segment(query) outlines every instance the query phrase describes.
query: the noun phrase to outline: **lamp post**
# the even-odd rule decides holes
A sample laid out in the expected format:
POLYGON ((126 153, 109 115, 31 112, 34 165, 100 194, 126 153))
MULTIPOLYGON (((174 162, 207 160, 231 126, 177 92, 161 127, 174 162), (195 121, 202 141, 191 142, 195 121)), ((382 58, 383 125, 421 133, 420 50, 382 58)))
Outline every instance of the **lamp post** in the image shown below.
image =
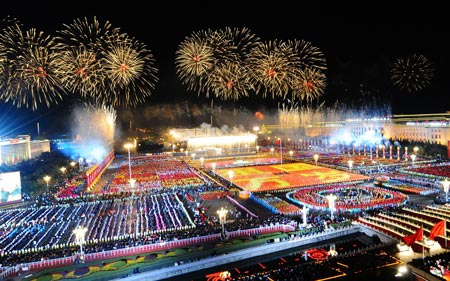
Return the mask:
POLYGON ((317 163, 319 158, 319 154, 315 154, 314 153, 313 158, 315 162, 316 167, 317 165, 317 163))
POLYGON ((273 146, 270 150, 273 157, 274 153, 274 149, 273 146))
POLYGON ((76 239, 76 243, 79 244, 80 248, 80 258, 81 262, 84 262, 84 258, 83 245, 85 241, 85 235, 88 229, 80 226, 76 228, 73 231, 74 234, 76 239))
POLYGON ((67 169, 66 167, 61 167, 60 170, 62 173, 64 175, 67 169))
POLYGON ((136 179, 132 179, 132 177, 129 181, 130 185, 133 195, 134 195, 134 189, 136 181, 136 179))
POLYGON ((307 205, 303 205, 303 209, 302 213, 303 221, 302 225, 305 227, 307 226, 307 216, 308 210, 306 206, 307 205))
POLYGON ((219 215, 219 220, 222 227, 222 237, 224 238, 226 237, 225 233, 225 229, 224 225, 226 221, 226 216, 228 211, 222 207, 220 208, 222 209, 217 210, 217 214, 219 215))
POLYGON ((51 178, 51 177, 47 175, 43 177, 43 179, 46 183, 47 188, 49 183, 49 182, 51 178))
POLYGON ((350 172, 352 171, 352 169, 354 161, 350 159, 349 161, 348 159, 348 164, 350 172))
POLYGON ((82 171, 84 159, 81 157, 78 159, 79 167, 79 171, 82 171))
POLYGON ((335 220, 334 219, 334 215, 335 203, 336 197, 337 199, 336 195, 332 194, 327 195, 326 197, 328 201, 330 211, 331 215, 331 221, 335 220))
POLYGON ((256 153, 258 154, 260 147, 258 144, 256 147, 256 153))
POLYGON ((172 154, 174 151, 174 140, 173 142, 174 136, 174 132, 172 131, 170 131, 171 141, 172 154))
POLYGON ((204 165, 204 157, 200 157, 200 161, 201 167, 202 169, 204 165))
POLYGON ((416 159, 416 154, 411 154, 410 157, 412 161, 412 165, 413 167, 416 159))
POLYGON ((233 170, 229 170, 228 173, 229 178, 230 182, 230 186, 234 185, 233 184, 233 179, 234 171, 233 170))
POLYGON ((258 126, 254 126, 253 128, 253 132, 254 131, 256 136, 255 139, 255 146, 258 153, 258 133, 260 129, 258 126))
POLYGON ((191 155, 192 160, 195 161, 195 157, 196 155, 197 154, 193 153, 191 155))
POLYGON ((129 173, 129 180, 131 183, 132 178, 131 161, 131 156, 130 149, 134 146, 130 143, 127 143, 123 146, 127 149, 128 153, 128 157, 129 173))
POLYGON ((291 150, 290 149, 289 154, 292 162, 293 158, 293 153, 295 153, 291 150))
POLYGON ((282 140, 283 139, 279 138, 278 139, 280 146, 280 159, 281 171, 282 169, 283 159, 283 155, 282 150, 283 152, 282 144, 282 140))
POLYGON ((76 162, 72 161, 71 163, 70 161, 70 165, 73 169, 76 165, 76 162))
POLYGON ((416 153, 416 156, 419 150, 419 147, 415 146, 414 148, 413 146, 413 151, 415 155, 416 153))
POLYGON ((214 161, 213 163, 211 163, 212 172, 215 174, 216 164, 214 161))
POLYGON ((447 204, 448 197, 448 193, 450 185, 450 181, 448 181, 447 177, 445 180, 441 181, 441 183, 443 186, 444 191, 446 196, 446 202, 447 204))

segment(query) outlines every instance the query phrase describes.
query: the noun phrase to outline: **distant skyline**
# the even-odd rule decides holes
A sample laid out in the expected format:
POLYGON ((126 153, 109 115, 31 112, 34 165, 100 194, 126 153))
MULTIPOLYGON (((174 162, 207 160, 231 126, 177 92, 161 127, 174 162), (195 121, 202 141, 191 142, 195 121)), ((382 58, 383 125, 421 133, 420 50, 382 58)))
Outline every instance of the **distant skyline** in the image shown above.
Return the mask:
MULTIPOLYGON (((176 75, 174 60, 178 44, 194 31, 232 27, 247 27, 264 41, 273 40, 303 39, 322 49, 327 61, 327 87, 321 101, 331 104, 338 101, 348 104, 350 98, 356 106, 375 95, 391 99, 392 114, 444 112, 450 110, 449 94, 449 56, 448 29, 445 23, 444 8, 436 6, 395 6, 377 2, 360 5, 320 3, 279 1, 270 6, 242 4, 236 1, 218 2, 210 1, 205 3, 196 1, 183 3, 169 2, 144 5, 132 0, 116 6, 111 2, 83 1, 71 3, 73 7, 42 2, 7 2, 0 7, 1 18, 9 15, 16 18, 27 28, 36 28, 52 35, 65 24, 71 24, 74 19, 95 16, 101 22, 109 21, 113 25, 145 44, 154 53, 159 80, 153 95, 138 107, 183 101, 209 104, 211 100, 186 90, 176 75), (389 68, 395 59, 413 54, 422 54, 430 60, 434 69, 434 76, 429 87, 418 93, 406 93, 395 88, 389 78, 389 68)), ((253 106, 276 107, 279 101, 252 97, 235 103, 253 106)), ((29 114, 38 120, 40 115, 50 116, 55 112, 65 111, 63 103, 47 110, 44 106, 36 112, 29 114)), ((11 104, 0 103, 0 120, 5 112, 15 112, 28 113, 26 109, 15 109, 11 104)), ((219 106, 222 102, 214 98, 214 105, 219 106)))

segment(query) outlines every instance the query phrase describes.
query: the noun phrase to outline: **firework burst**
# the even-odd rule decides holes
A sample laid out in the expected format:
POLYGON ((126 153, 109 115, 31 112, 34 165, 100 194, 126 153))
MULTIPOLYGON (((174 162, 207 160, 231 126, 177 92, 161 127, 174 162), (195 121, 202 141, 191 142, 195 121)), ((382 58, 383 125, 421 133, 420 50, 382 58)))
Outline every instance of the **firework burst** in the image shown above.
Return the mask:
POLYGON ((98 59, 97 58, 97 54, 83 46, 67 48, 60 50, 58 58, 59 61, 58 66, 59 66, 58 73, 61 78, 61 82, 68 91, 74 93, 80 93, 85 98, 96 97, 98 92, 102 87, 102 82, 104 78, 104 72, 98 59))
POLYGON ((84 18, 75 19, 72 24, 64 24, 63 29, 56 31, 59 35, 56 39, 58 42, 58 47, 62 49, 83 46, 90 50, 98 50, 108 44, 111 37, 116 37, 120 35, 120 28, 114 28, 108 20, 102 24, 95 17, 91 20, 84 18))
POLYGON ((300 75, 294 79, 293 92, 293 97, 310 102, 313 100, 318 98, 323 95, 326 84, 326 78, 324 74, 318 69, 311 69, 307 68, 303 71, 300 71, 300 75))
POLYGON ((243 61, 245 60, 247 56, 253 48, 257 46, 258 42, 260 42, 260 38, 258 37, 247 28, 246 27, 240 28, 236 28, 226 27, 223 32, 226 39, 233 46, 233 50, 235 50, 237 56, 243 61))
POLYGON ((145 99, 151 95, 158 79, 156 75, 157 71, 153 55, 150 50, 147 49, 145 45, 132 38, 125 38, 121 36, 113 40, 104 54, 101 60, 106 76, 106 87, 111 93, 105 96, 99 96, 103 104, 111 104, 115 106, 134 106, 145 101, 145 99))
POLYGON ((285 48, 283 43, 278 41, 267 41, 269 42, 261 43, 250 51, 248 58, 246 61, 246 71, 251 83, 255 86, 256 93, 262 93, 265 98, 268 92, 271 93, 273 98, 277 96, 285 98, 291 89, 292 87, 292 82, 297 72, 295 64, 294 54, 287 48, 285 48))
POLYGON ((422 90, 426 87, 431 84, 431 81, 434 75, 434 69, 433 69, 430 61, 426 57, 422 55, 413 54, 405 58, 400 58, 396 60, 391 70, 391 79, 394 85, 400 89, 407 91, 411 93, 418 92, 422 90))
POLYGON ((253 90, 253 86, 246 77, 244 69, 244 62, 251 49, 256 46, 259 39, 247 28, 233 28, 227 27, 223 30, 221 30, 214 32, 221 35, 216 35, 217 38, 224 38, 221 40, 213 40, 212 45, 214 46, 218 45, 218 42, 222 42, 222 49, 227 49, 214 57, 219 58, 215 64, 216 66, 209 76, 209 90, 218 98, 224 100, 236 100, 249 95, 249 90, 253 90))
POLYGON ((239 97, 248 95, 248 90, 252 88, 245 77, 244 64, 247 55, 259 39, 247 28, 233 28, 227 27, 222 30, 213 30, 209 29, 205 31, 194 32, 181 43, 176 53, 177 57, 176 62, 177 73, 183 84, 187 86, 188 90, 196 91, 199 95, 203 92, 208 97, 211 92, 215 97, 225 100, 237 100, 239 97))
POLYGON ((18 24, 6 28, 0 36, 0 41, 2 41, 2 52, 6 58, 6 62, 3 64, 7 79, 6 86, 2 94, 2 98, 6 101, 10 101, 19 108, 23 106, 36 110, 39 104, 45 103, 48 108, 53 103, 57 103, 62 99, 62 95, 66 93, 60 86, 61 84, 57 72, 58 64, 57 53, 53 51, 54 41, 51 37, 44 34, 33 29, 23 32, 18 24))
POLYGON ((326 61, 325 57, 323 53, 319 48, 312 45, 312 43, 304 40, 299 40, 295 39, 295 40, 286 42, 286 47, 291 49, 293 54, 295 54, 295 62, 297 65, 297 67, 303 70, 307 68, 310 69, 318 69, 323 71, 327 69, 326 61))
POLYGON ((114 28, 108 21, 101 25, 94 16, 93 20, 83 19, 76 19, 71 25, 65 25, 63 30, 57 31, 60 35, 57 39, 57 46, 62 54, 63 66, 60 71, 64 78, 64 84, 68 89, 75 90, 84 97, 99 104, 109 104, 113 106, 134 106, 145 101, 152 93, 158 80, 156 73, 155 63, 152 52, 143 44, 121 32, 119 28, 114 28))
POLYGON ((198 91, 198 95, 205 87, 207 83, 209 74, 214 66, 215 61, 214 56, 214 52, 207 39, 202 32, 197 32, 186 38, 184 41, 180 43, 176 52, 176 58, 175 62, 176 66, 176 72, 182 83, 187 86, 188 90, 198 91))
POLYGON ((222 67, 217 69, 213 73, 210 78, 210 83, 209 83, 211 92, 218 98, 224 100, 237 100, 244 96, 247 98, 249 90, 253 90, 252 84, 249 81, 244 74, 243 68, 239 64, 233 63, 229 63, 222 67))

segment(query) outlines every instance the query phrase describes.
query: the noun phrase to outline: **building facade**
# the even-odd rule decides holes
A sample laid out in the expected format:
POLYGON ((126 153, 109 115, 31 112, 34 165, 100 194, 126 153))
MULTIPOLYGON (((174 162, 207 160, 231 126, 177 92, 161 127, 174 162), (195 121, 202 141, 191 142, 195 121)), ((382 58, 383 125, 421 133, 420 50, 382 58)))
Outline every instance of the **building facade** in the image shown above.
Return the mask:
POLYGON ((50 140, 39 140, 31 141, 30 136, 28 135, 20 135, 15 138, 9 139, 4 139, 0 140, 0 165, 7 164, 5 165, 10 165, 34 158, 40 155, 45 152, 50 152, 50 140))

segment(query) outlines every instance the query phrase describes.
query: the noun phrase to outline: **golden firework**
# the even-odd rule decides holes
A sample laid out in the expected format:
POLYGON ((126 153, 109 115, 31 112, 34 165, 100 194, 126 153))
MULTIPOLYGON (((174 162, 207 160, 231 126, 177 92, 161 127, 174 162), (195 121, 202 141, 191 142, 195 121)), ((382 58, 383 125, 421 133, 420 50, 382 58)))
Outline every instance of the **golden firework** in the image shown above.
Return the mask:
POLYGON ((396 60, 391 70, 391 79, 394 85, 400 89, 407 91, 411 93, 418 92, 422 90, 426 87, 431 84, 431 81, 434 75, 434 70, 429 59, 422 55, 413 54, 409 56, 404 58, 400 58, 396 60))

